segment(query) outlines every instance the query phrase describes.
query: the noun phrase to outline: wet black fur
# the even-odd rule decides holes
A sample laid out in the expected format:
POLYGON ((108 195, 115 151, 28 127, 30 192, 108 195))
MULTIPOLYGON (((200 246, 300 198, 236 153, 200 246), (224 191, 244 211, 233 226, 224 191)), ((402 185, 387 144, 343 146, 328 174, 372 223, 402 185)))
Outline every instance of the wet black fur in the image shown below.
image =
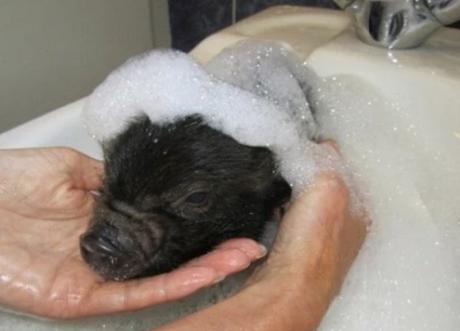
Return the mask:
POLYGON ((288 200, 292 190, 279 173, 272 153, 266 147, 251 147, 240 144, 232 138, 212 128, 199 116, 188 116, 171 124, 153 125, 147 117, 138 118, 119 136, 105 145, 105 183, 89 230, 82 237, 82 255, 89 264, 107 279, 124 279, 166 272, 191 259, 209 251, 218 244, 229 238, 244 237, 259 239, 275 208, 288 200))

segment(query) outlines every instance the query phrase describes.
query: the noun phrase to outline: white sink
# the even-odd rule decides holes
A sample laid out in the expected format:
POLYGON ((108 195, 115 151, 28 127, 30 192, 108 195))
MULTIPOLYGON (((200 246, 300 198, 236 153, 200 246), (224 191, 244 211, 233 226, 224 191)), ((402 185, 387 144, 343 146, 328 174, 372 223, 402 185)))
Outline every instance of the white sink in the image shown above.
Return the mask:
MULTIPOLYGON (((323 80, 317 83, 312 94, 318 118, 326 134, 339 141, 344 156, 349 162, 370 206, 374 224, 364 249, 347 280, 342 295, 335 301, 320 330, 433 330, 452 331, 460 329, 460 206, 460 175, 458 170, 460 162, 460 76, 460 30, 440 29, 422 47, 413 50, 389 52, 363 44, 355 38, 347 14, 338 11, 282 6, 272 8, 240 22, 207 38, 190 53, 200 62, 205 63, 223 49, 243 39, 267 39, 280 41, 290 45, 323 80)), ((84 100, 80 100, 0 135, 0 148, 63 145, 75 148, 100 158, 100 148, 85 132, 79 117, 84 100)), ((73 322, 48 322, 5 314, 0 315, 0 330, 8 330, 14 324, 14 330, 71 330, 78 329, 143 330, 193 310, 198 306, 216 300, 214 293, 208 291, 191 299, 141 312, 115 317, 105 317, 73 322)))

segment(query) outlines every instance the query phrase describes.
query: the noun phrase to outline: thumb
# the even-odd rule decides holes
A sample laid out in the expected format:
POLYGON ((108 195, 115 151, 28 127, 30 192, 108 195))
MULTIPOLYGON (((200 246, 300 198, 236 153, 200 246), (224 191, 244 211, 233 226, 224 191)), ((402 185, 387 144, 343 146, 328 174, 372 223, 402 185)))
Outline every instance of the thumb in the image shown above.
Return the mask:
POLYGON ((75 188, 86 190, 96 190, 102 186, 104 169, 103 168, 103 164, 101 161, 94 159, 79 152, 75 151, 75 160, 73 163, 73 169, 72 173, 73 181, 75 188))
MULTIPOLYGON (((329 228, 335 225, 330 222, 325 222, 325 220, 334 220, 339 219, 345 212, 348 205, 349 193, 346 185, 341 177, 335 173, 328 172, 318 175, 308 190, 300 195, 291 205, 284 216, 281 223, 276 241, 273 250, 279 254, 304 254, 306 250, 311 250, 315 242, 320 242, 318 236, 328 236, 331 232, 329 228)), ((290 258, 297 258, 296 255, 290 258)))

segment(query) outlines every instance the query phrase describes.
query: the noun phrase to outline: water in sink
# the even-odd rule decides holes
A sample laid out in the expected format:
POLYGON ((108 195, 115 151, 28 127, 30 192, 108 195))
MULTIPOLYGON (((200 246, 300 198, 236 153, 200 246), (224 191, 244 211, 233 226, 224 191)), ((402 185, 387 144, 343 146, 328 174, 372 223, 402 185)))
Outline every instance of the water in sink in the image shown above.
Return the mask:
POLYGON ((334 303, 320 329, 324 331, 399 330, 458 330, 460 326, 460 239, 460 167, 460 134, 448 130, 447 123, 460 117, 440 119, 445 114, 434 109, 424 113, 419 108, 406 109, 396 103, 385 100, 371 86, 352 77, 338 76, 325 79, 314 88, 314 101, 318 111, 317 115, 325 135, 337 140, 355 178, 364 192, 373 222, 366 244, 347 278, 341 294, 334 303))

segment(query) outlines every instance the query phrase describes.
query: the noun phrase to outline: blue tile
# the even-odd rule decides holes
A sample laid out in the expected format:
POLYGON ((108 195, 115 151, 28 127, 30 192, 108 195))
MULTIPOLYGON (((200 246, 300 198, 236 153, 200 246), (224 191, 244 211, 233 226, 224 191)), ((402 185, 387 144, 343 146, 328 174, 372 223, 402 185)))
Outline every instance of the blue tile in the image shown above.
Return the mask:
POLYGON ((269 7, 277 5, 286 5, 309 6, 317 7, 334 8, 338 8, 332 0, 236 0, 237 5, 236 12, 236 16, 237 20, 239 20, 254 14, 269 7))
MULTIPOLYGON (((169 0, 169 6, 170 22, 172 38, 172 47, 185 51, 189 51, 204 38, 213 33, 232 24, 232 0, 169 0)), ((333 0, 236 0, 236 19, 238 20, 254 14, 259 11, 275 5, 290 5, 313 6, 332 8, 337 8, 333 0)))
POLYGON ((232 0, 169 0, 169 8, 172 43, 173 48, 179 49, 184 51, 188 51, 193 48, 196 44, 209 35, 231 24, 232 22, 232 0))

